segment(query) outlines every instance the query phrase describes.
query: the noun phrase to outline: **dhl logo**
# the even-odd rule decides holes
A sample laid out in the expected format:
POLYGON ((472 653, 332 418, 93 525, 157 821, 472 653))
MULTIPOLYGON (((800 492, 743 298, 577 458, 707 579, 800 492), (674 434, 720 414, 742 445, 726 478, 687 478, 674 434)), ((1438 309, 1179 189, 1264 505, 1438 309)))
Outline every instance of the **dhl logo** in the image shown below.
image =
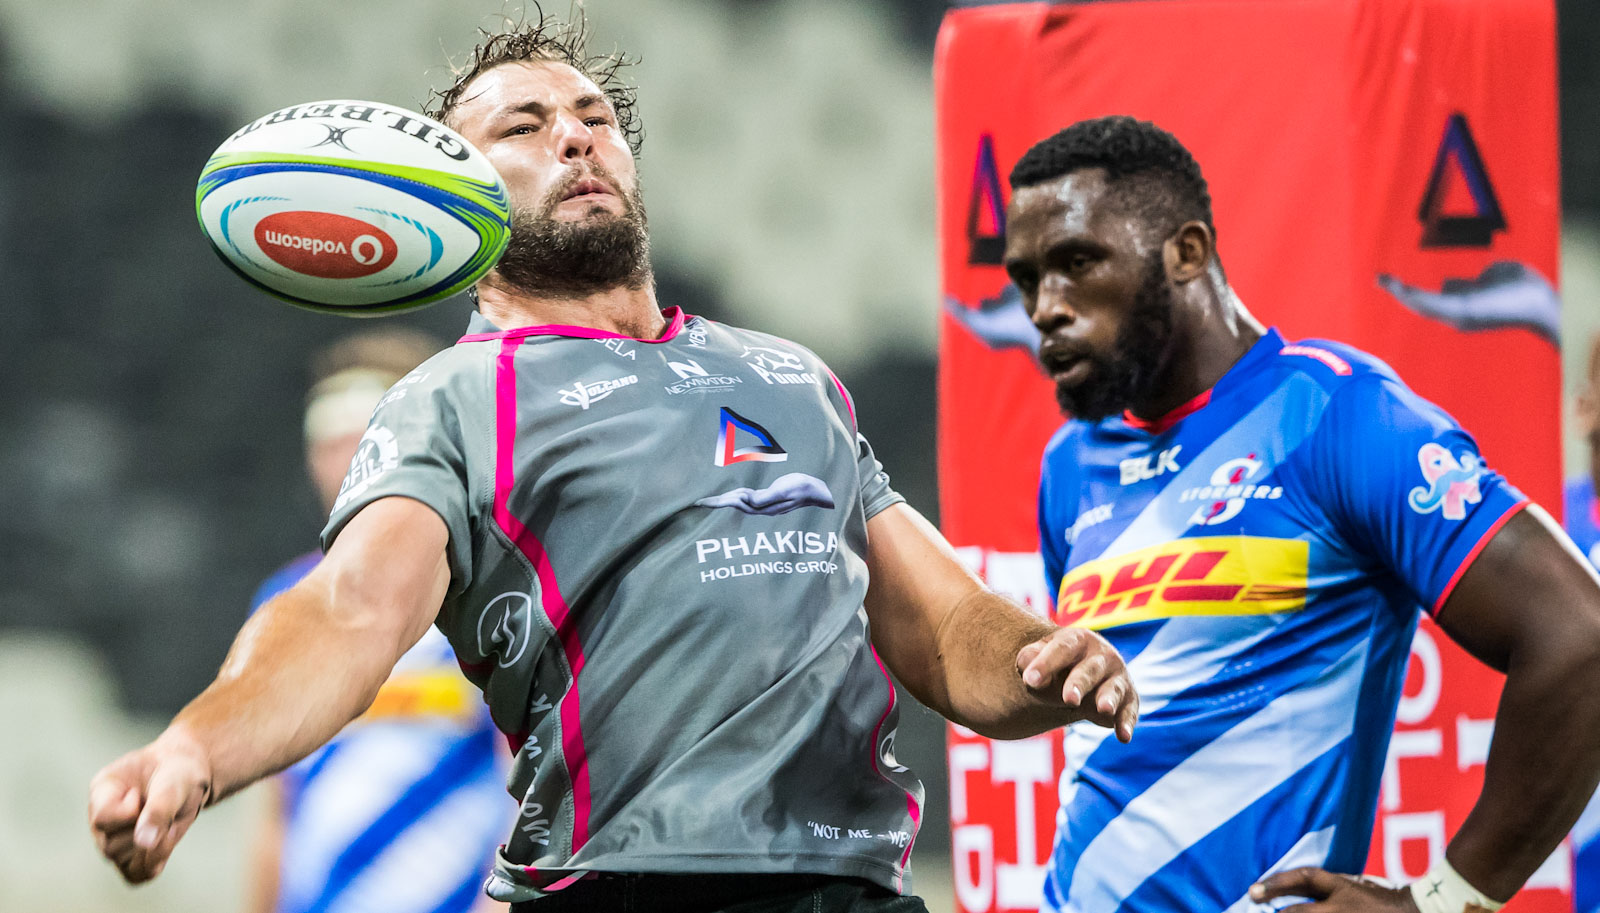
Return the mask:
POLYGON ((365 722, 403 718, 441 718, 464 721, 470 718, 478 704, 478 691, 455 670, 444 669, 436 671, 398 672, 391 676, 380 689, 373 703, 359 720, 365 722))
POLYGON ((1055 619, 1058 624, 1098 629, 1175 616, 1240 615, 1294 611, 1305 607, 1309 543, 1301 540, 1238 536, 1184 538, 1115 557, 1096 559, 1068 572, 1059 590, 1055 619))

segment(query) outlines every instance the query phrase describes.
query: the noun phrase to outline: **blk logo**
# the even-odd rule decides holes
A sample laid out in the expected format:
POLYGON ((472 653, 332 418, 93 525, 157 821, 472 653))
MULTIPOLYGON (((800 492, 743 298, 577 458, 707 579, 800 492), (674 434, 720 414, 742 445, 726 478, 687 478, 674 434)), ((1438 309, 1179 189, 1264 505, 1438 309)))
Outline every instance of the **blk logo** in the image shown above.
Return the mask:
POLYGON ((1457 112, 1450 115, 1417 215, 1423 226, 1422 247, 1489 247, 1494 232, 1505 231, 1507 225, 1480 153, 1464 115, 1457 112))
POLYGON ((1005 211, 991 134, 985 133, 980 137, 972 184, 967 225, 970 264, 1002 265, 1005 239, 1005 211))

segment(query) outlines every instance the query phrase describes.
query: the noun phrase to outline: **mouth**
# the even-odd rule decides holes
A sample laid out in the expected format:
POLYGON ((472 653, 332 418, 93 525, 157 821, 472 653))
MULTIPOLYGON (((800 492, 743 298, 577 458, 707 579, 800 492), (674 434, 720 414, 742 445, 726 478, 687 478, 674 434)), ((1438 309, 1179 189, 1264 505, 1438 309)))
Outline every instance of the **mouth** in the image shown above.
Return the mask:
POLYGON ((1075 386, 1087 378, 1094 368, 1094 362, 1086 352, 1063 346, 1046 343, 1040 350, 1040 361, 1051 378, 1057 385, 1075 386))
POLYGON ((574 184, 563 197, 562 202, 577 199, 581 200, 597 198, 603 196, 616 196, 615 192, 607 183, 595 178, 586 178, 574 184))

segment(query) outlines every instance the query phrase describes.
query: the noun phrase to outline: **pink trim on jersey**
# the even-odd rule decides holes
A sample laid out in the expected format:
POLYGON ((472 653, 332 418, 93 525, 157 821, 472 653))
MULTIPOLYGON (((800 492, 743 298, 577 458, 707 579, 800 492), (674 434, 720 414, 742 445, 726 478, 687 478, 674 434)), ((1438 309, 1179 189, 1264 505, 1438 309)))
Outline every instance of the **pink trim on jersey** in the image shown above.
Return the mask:
MULTIPOLYGON (((869 642, 869 649, 873 658, 884 677, 889 688, 889 700, 888 705, 873 731, 872 743, 872 765, 875 772, 892 785, 897 786, 879 767, 878 758, 879 735, 884 724, 896 705, 896 694, 894 685, 889 673, 874 647, 869 642)), ((912 832, 905 848, 900 864, 901 872, 908 865, 917 832, 920 827, 920 809, 912 792, 908 790, 906 794, 908 813, 912 820, 912 832)), ((903 874, 896 874, 896 889, 900 890, 903 879, 903 874)))
POLYGON ((1436 621, 1446 601, 1465 572, 1474 562, 1482 550, 1496 534, 1513 516, 1529 506, 1532 502, 1526 498, 1511 507, 1486 530, 1458 567, 1432 606, 1430 613, 1436 621))
POLYGON ((493 509, 495 521, 533 566, 539 583, 543 611, 553 624, 570 669, 571 682, 559 705, 563 757, 573 791, 574 811, 572 850, 574 854, 587 841, 591 801, 590 783, 579 709, 578 677, 586 661, 572 614, 559 589, 554 571, 543 543, 509 511, 508 500, 515 483, 513 458, 517 426, 515 352, 527 336, 504 336, 496 367, 496 465, 493 509))
POLYGON ((465 335, 458 339, 459 343, 498 340, 524 339, 531 336, 546 335, 598 339, 622 339, 647 344, 658 344, 670 341, 679 333, 689 316, 676 306, 663 309, 662 314, 670 320, 668 326, 660 338, 654 339, 644 339, 593 328, 558 324, 523 327, 500 331, 465 335))
POLYGON ((1295 355, 1309 357, 1321 362, 1340 376, 1348 376, 1353 372, 1349 363, 1332 352, 1321 348, 1296 344, 1282 346, 1279 355, 1295 355))
POLYGON ((858 422, 855 409, 852 398, 840 380, 829 370, 830 377, 841 395, 846 405, 851 418, 853 430, 859 430, 858 422))

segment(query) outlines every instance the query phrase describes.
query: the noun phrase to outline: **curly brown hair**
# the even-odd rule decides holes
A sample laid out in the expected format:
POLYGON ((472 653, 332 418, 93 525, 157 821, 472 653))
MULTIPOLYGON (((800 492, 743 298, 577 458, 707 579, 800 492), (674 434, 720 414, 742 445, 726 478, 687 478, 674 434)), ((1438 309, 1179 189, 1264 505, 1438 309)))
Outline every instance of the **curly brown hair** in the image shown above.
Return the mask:
POLYGON ((533 2, 534 17, 530 20, 526 13, 520 21, 508 21, 504 30, 493 33, 480 28, 483 40, 474 48, 468 61, 451 69, 455 78, 451 87, 435 92, 425 114, 446 124, 471 82, 484 73, 503 64, 530 61, 565 63, 590 79, 603 91, 614 110, 618 126, 634 155, 638 156, 645 133, 637 109, 636 88, 623 80, 622 70, 638 62, 619 50, 608 54, 590 54, 587 48, 588 23, 580 7, 574 22, 546 15, 539 3, 533 2))

